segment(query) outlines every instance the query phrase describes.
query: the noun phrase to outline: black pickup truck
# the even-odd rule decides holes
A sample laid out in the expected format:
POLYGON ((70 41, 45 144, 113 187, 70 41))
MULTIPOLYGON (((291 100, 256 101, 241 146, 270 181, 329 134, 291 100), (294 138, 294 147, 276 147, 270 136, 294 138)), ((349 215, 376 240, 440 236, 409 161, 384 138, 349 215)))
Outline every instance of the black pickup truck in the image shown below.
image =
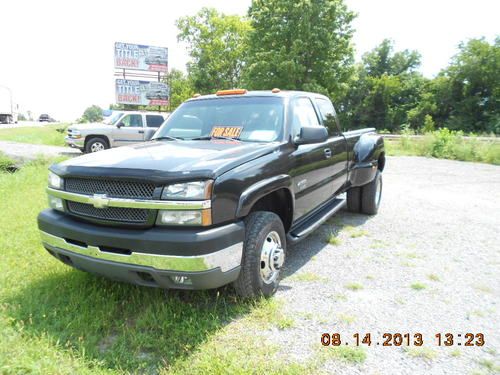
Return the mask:
POLYGON ((277 289, 288 246, 303 239, 326 220, 345 206, 351 211, 376 215, 380 203, 385 155, 383 139, 371 129, 342 132, 333 105, 328 98, 319 94, 275 89, 271 91, 224 90, 214 95, 197 96, 183 103, 168 119, 150 142, 78 157, 50 167, 48 193, 50 208, 40 213, 38 223, 44 247, 52 255, 68 265, 113 279, 146 286, 187 289, 209 289, 232 283, 238 294, 247 297, 272 295, 277 289))

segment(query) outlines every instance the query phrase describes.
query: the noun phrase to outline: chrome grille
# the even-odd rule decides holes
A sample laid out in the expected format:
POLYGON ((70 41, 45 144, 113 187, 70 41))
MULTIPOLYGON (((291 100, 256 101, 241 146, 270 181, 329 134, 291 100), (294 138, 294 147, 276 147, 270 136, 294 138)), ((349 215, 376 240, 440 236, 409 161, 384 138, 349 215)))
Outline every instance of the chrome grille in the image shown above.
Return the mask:
POLYGON ((155 185, 150 183, 131 182, 111 180, 104 180, 81 178, 67 178, 65 181, 65 190, 71 192, 89 195, 98 194, 105 194, 109 197, 140 199, 152 199, 155 185))
POLYGON ((148 216, 148 209, 124 208, 116 207, 100 208, 96 208, 92 205, 88 204, 71 201, 67 201, 67 207, 70 212, 79 216, 108 221, 111 221, 123 223, 128 223, 141 224, 146 223, 148 216))

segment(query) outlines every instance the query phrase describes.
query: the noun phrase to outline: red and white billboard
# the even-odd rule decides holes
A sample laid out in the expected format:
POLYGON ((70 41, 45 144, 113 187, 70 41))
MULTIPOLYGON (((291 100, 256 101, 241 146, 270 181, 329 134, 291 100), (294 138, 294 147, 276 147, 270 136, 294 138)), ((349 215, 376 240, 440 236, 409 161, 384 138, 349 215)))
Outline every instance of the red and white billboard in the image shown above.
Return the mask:
POLYGON ((125 69, 140 70, 156 72, 168 72, 168 48, 117 42, 115 43, 114 54, 115 68, 120 69, 125 69))

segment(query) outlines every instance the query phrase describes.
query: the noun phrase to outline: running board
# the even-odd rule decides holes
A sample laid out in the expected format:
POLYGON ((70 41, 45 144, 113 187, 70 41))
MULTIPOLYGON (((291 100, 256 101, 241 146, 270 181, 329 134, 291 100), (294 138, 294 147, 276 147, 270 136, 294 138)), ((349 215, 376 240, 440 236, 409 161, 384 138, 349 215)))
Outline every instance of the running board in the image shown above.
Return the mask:
POLYGON ((306 237, 310 234, 333 215, 339 211, 346 206, 346 200, 337 198, 334 199, 323 208, 296 228, 293 228, 287 236, 287 241, 290 243, 296 243, 300 241, 306 237))

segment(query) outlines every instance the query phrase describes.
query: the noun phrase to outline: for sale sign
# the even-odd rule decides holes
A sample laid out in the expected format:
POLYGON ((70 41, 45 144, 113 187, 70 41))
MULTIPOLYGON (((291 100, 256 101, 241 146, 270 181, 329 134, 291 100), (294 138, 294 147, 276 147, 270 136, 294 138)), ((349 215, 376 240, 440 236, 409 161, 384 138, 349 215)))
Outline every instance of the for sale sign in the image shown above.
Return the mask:
POLYGON ((135 80, 121 79, 116 79, 115 86, 116 103, 121 104, 147 105, 151 106, 168 105, 170 92, 169 87, 165 83, 135 80))
POLYGON ((122 69, 143 70, 157 72, 167 72, 168 68, 168 48, 117 42, 115 44, 114 54, 115 68, 122 69))

